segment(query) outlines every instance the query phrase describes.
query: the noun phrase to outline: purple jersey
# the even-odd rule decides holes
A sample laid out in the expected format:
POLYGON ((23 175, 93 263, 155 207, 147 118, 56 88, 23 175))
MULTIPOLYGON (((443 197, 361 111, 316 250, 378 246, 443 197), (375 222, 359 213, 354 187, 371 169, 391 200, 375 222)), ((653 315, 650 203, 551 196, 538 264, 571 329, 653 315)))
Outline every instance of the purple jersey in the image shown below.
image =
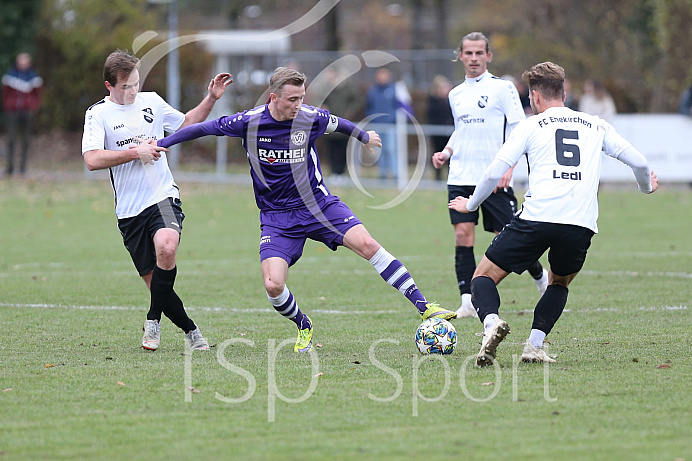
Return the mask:
POLYGON ((303 105, 295 120, 277 121, 271 116, 267 104, 252 109, 195 125, 197 131, 191 137, 187 135, 190 127, 159 141, 158 145, 167 147, 175 143, 205 135, 240 137, 246 150, 251 169, 256 202, 259 209, 265 212, 294 209, 323 205, 325 198, 331 194, 324 185, 320 164, 315 145, 315 140, 326 132, 330 123, 338 124, 337 117, 331 116, 327 110, 303 105))

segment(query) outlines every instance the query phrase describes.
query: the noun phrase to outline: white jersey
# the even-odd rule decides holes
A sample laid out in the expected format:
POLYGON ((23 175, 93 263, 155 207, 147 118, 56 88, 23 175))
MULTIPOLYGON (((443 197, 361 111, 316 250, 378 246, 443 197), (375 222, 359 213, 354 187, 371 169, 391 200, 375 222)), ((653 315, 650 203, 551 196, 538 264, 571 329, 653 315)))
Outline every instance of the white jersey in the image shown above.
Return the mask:
MULTIPOLYGON (((156 140, 164 138, 164 131, 174 132, 184 123, 185 115, 169 105, 157 94, 153 92, 138 93, 134 103, 130 105, 122 105, 114 103, 107 97, 92 106, 86 111, 82 145, 82 153, 93 150, 125 150, 137 142, 136 138, 144 140, 152 139, 156 140)), ((175 183, 167 162, 166 156, 163 151, 159 160, 150 165, 143 165, 139 159, 109 168, 111 181, 115 197, 115 212, 118 219, 136 216, 146 208, 169 197, 180 198, 179 191, 175 183)))
POLYGON ((581 226, 597 232, 598 205, 597 194, 601 170, 602 152, 611 157, 616 158, 631 145, 615 131, 611 125, 598 117, 575 111, 566 107, 552 107, 540 114, 531 117, 520 123, 513 131, 508 140, 497 154, 497 159, 513 166, 525 152, 529 168, 529 189, 517 216, 526 220, 566 224, 581 226))
POLYGON ((466 78, 464 82, 452 89, 449 94, 449 101, 454 118, 455 130, 447 145, 454 150, 449 162, 449 172, 447 184, 454 185, 476 185, 506 139, 506 126, 525 120, 525 114, 516 88, 512 82, 497 77, 487 71, 477 78, 466 78))

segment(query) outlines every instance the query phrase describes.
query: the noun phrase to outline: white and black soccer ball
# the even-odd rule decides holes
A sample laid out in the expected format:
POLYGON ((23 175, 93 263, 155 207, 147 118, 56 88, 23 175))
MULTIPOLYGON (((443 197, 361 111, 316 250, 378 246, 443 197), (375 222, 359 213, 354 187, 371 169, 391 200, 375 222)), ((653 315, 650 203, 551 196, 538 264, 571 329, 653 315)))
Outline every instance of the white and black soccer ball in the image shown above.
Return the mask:
POLYGON ((456 344, 457 336, 455 328, 449 321, 438 318, 429 318, 421 323, 416 332, 415 337, 415 342, 418 349, 422 354, 451 354, 454 350, 456 344))

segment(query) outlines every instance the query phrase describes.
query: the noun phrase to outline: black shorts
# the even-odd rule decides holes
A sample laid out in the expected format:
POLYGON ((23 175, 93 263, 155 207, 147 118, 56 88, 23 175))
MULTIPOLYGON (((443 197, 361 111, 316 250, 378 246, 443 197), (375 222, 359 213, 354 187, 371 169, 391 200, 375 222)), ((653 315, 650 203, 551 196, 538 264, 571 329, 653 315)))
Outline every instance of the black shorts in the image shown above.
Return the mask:
MULTIPOLYGON (((510 222, 517 210, 517 200, 511 187, 506 189, 501 189, 491 195, 483 202, 478 210, 468 213, 461 213, 455 210, 449 209, 451 223, 454 224, 465 222, 473 222, 477 226, 479 219, 479 212, 482 211, 483 215, 483 227, 485 231, 495 233, 501 231, 504 226, 510 222)), ((466 186, 448 185, 448 201, 460 196, 467 198, 474 193, 475 186, 466 186)))
POLYGON ((156 254, 153 239, 155 233, 162 228, 174 229, 180 234, 182 230, 182 224, 185 216, 182 211, 180 199, 168 198, 142 211, 139 215, 130 218, 118 219, 118 226, 124 243, 140 276, 145 275, 153 270, 156 264, 156 254))
POLYGON ((593 233, 590 229, 575 225, 530 221, 514 217, 510 223, 495 237, 486 251, 485 256, 504 271, 521 274, 540 258, 549 248, 548 259, 551 271, 559 276, 566 276, 580 271, 584 264, 593 233))

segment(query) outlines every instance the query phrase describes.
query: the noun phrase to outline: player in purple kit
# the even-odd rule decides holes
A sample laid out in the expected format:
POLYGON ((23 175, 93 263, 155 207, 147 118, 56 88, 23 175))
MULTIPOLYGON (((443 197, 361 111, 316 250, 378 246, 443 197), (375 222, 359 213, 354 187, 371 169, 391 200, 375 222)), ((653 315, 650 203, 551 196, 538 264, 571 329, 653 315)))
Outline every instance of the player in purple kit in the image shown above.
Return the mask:
POLYGON ((159 141, 158 146, 165 147, 207 135, 240 137, 247 152, 261 224, 260 255, 264 285, 269 299, 278 313, 294 322, 299 330, 298 339, 294 348, 295 352, 306 352, 311 349, 313 324, 308 316, 302 313, 293 295, 286 285, 288 270, 301 257, 306 238, 321 242, 333 250, 345 246, 369 261, 384 279, 408 298, 414 305, 423 319, 434 317, 449 319, 456 317, 456 312, 443 309, 435 303, 429 303, 419 290, 405 266, 384 249, 368 232, 361 222, 339 198, 331 194, 324 184, 315 142, 322 135, 337 132, 357 138, 369 150, 381 146, 380 136, 374 131, 365 132, 349 121, 331 114, 326 110, 304 105, 306 75, 292 69, 279 66, 270 79, 270 99, 268 103, 236 114, 189 126, 159 141))

